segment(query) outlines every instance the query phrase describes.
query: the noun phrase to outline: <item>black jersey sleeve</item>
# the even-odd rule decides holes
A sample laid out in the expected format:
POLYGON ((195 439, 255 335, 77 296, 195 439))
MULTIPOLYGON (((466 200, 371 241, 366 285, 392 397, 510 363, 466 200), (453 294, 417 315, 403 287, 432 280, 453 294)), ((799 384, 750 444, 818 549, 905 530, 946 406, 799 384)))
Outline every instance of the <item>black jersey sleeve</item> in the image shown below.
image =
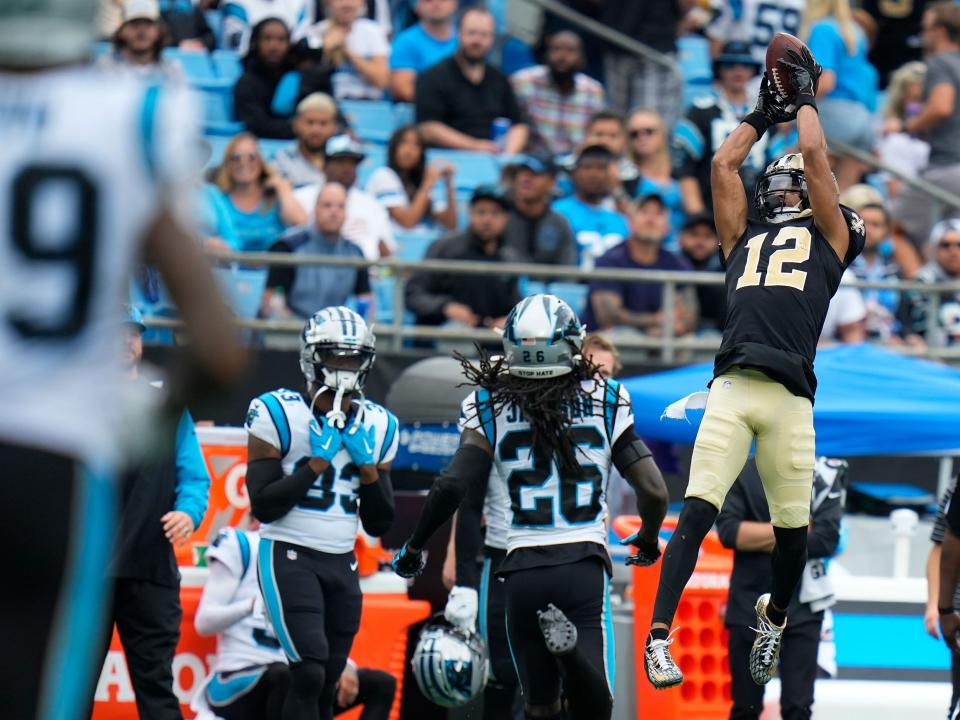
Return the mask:
POLYGON ((863 250, 865 243, 865 224, 861 216, 854 210, 845 206, 841 205, 841 210, 845 218, 849 232, 850 242, 846 258, 844 260, 844 267, 849 266, 853 261, 863 250))

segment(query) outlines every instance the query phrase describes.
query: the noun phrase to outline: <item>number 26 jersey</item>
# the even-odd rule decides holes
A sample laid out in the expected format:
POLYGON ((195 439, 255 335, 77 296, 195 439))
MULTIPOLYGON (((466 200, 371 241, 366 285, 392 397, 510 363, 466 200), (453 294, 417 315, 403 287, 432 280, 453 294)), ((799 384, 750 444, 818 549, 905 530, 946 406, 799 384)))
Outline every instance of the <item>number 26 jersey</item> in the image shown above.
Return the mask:
POLYGON ((605 547, 607 539, 606 521, 607 517, 606 491, 612 459, 612 447, 623 432, 635 423, 627 390, 615 380, 602 381, 584 381, 583 388, 586 394, 572 411, 573 423, 568 431, 578 449, 577 457, 582 470, 581 477, 562 476, 555 460, 534 452, 531 426, 517 406, 507 405, 495 414, 489 403, 489 392, 478 388, 462 402, 460 427, 472 429, 484 435, 494 450, 495 470, 505 489, 508 552, 523 548, 582 542, 593 542, 605 547))
POLYGON ((839 258, 808 212, 787 222, 771 223, 750 219, 745 231, 724 262, 726 273, 727 314, 721 347, 715 358, 714 377, 721 375, 734 366, 759 369, 796 395, 814 399, 816 384, 813 365, 817 345, 831 299, 838 289, 844 270, 863 249, 865 238, 865 223, 855 211, 841 207, 849 232, 850 243, 847 258, 839 258))

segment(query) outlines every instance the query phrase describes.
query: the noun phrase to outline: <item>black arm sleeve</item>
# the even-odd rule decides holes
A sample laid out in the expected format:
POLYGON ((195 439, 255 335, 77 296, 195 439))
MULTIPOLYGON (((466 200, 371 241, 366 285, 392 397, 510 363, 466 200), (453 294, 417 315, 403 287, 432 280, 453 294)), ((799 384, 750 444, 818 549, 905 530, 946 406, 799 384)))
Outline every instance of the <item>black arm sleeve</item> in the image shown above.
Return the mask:
POLYGON ((457 451, 452 461, 441 473, 431 489, 419 519, 408 544, 414 548, 421 549, 436 530, 454 514, 465 496, 471 484, 478 483, 489 475, 492 459, 485 451, 474 445, 462 445, 457 451))
POLYGON ((614 445, 612 455, 615 465, 636 494, 638 512, 643 522, 644 539, 650 542, 655 542, 667 510, 669 497, 664 480, 649 450, 637 435, 633 427, 629 427, 619 436, 614 445))
POLYGON ((388 470, 379 469, 379 481, 369 484, 359 484, 359 514, 364 530, 369 534, 375 537, 383 535, 389 528, 393 521, 395 512, 392 487, 388 470))
POLYGON ((481 525, 483 508, 489 479, 489 473, 484 480, 472 484, 468 489, 466 497, 458 512, 455 534, 456 560, 456 585, 478 589, 480 580, 477 570, 477 561, 483 540, 483 535, 481 525))
POLYGON ((273 522, 287 513, 302 499, 318 477, 309 464, 305 463, 291 475, 287 476, 283 474, 281 462, 278 458, 265 458, 249 462, 246 478, 246 483, 251 504, 252 514, 262 522, 273 522))

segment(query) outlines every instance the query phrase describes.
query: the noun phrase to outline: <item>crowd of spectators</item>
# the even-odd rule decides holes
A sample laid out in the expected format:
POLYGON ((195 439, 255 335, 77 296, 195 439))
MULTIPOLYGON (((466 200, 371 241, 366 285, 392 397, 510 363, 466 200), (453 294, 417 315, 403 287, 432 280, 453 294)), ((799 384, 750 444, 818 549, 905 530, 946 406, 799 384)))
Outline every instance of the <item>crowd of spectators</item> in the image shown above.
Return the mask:
MULTIPOLYGON (((832 163, 843 201, 863 214, 868 244, 835 298, 821 341, 924 345, 935 327, 938 342, 960 342, 960 293, 943 293, 931 321, 923 293, 857 289, 848 281, 906 279, 940 283, 960 278, 960 214, 909 184, 915 177, 960 195, 960 6, 950 2, 913 2, 909 13, 892 12, 888 3, 852 0, 743 0, 739 3, 646 0, 642 3, 566 3, 653 50, 641 56, 546 16, 534 57, 482 3, 453 0, 219 0, 101 0, 100 28, 111 47, 96 60, 104 70, 190 81, 174 54, 226 49, 236 52, 243 65, 232 91, 234 116, 245 128, 214 161, 198 197, 205 245, 239 251, 278 249, 294 253, 352 254, 374 260, 401 251, 410 236, 428 237, 426 257, 538 263, 582 268, 645 268, 722 272, 712 222, 710 160, 714 151, 753 106, 769 36, 780 30, 800 35, 824 68, 817 105, 828 138, 877 157, 894 172, 879 172, 831 144, 832 163), (386 146, 371 156, 370 140, 352 126, 345 102, 386 100, 411 104, 407 121, 387 124, 386 146), (432 148, 494 158, 503 172, 499 189, 474 187, 468 166, 429 155, 432 148), (664 58, 688 70, 690 48, 705 48, 713 82, 688 83, 664 58), (222 12, 222 26, 214 31, 203 12, 215 6, 222 12), (290 142, 264 154, 261 140, 290 142)), ((420 275, 409 279, 405 308, 422 323, 495 327, 519 288, 514 278, 420 275)), ((663 332, 662 286, 652 283, 592 281, 586 276, 582 311, 591 329, 653 335, 663 332)), ((378 274, 315 267, 270 272, 262 313, 303 315, 312 305, 366 298, 378 274)), ((722 285, 679 287, 672 313, 675 334, 719 332, 724 318, 722 285)), ((796 130, 788 124, 774 128, 754 148, 740 172, 748 195, 769 161, 796 148, 796 130)))

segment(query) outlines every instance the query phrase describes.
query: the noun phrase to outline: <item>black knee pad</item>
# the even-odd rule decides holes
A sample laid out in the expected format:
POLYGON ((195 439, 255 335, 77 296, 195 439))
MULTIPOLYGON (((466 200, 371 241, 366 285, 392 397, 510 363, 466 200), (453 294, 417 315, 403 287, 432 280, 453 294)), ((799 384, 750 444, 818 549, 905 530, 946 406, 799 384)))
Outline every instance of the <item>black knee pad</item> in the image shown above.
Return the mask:
POLYGON ((698 497, 687 497, 684 502, 678 522, 678 528, 680 523, 694 531, 701 531, 704 535, 711 528, 719 513, 718 509, 710 502, 698 497))
POLYGON ((307 660, 290 666, 290 691, 300 696, 319 695, 323 688, 326 680, 325 667, 318 661, 307 660))

